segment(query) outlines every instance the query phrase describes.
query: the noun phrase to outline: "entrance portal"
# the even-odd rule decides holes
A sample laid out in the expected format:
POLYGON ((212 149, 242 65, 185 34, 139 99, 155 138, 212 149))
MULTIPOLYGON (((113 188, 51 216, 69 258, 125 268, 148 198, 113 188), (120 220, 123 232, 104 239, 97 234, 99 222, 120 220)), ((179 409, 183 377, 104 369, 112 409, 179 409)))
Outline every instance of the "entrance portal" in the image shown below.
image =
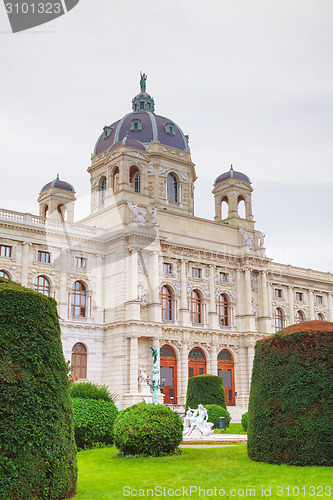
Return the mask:
POLYGON ((160 380, 165 379, 165 384, 163 388, 164 400, 165 404, 177 404, 177 365, 176 356, 172 348, 168 346, 162 346, 160 350, 160 380))
POLYGON ((235 406, 235 401, 234 378, 234 363, 232 355, 227 350, 222 350, 218 355, 217 359, 218 361, 218 375, 222 377, 224 388, 226 404, 231 406, 235 406))

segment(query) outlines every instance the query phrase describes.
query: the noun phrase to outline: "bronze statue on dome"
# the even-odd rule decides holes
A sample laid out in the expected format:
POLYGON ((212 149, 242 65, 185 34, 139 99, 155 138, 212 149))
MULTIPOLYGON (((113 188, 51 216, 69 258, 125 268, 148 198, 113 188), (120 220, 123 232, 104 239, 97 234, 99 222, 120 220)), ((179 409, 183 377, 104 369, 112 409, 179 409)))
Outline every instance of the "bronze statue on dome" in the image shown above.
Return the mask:
POLYGON ((140 72, 140 82, 141 92, 146 92, 146 85, 147 75, 144 73, 140 72))

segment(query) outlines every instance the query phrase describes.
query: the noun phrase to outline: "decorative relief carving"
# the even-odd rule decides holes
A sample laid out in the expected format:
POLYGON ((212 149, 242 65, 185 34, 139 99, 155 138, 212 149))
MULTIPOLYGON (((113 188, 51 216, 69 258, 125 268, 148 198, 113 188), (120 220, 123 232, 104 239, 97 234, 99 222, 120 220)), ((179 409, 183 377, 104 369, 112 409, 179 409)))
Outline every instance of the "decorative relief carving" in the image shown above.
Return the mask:
POLYGON ((139 301, 142 305, 146 305, 147 303, 147 298, 146 294, 142 285, 138 285, 138 299, 139 301))
POLYGON ((255 291, 257 291, 258 287, 257 275, 254 273, 252 273, 251 276, 251 289, 255 291))
POLYGON ((208 299, 209 299, 209 289, 208 285, 203 285, 202 284, 201 289, 205 298, 208 299))
POLYGON ((178 281, 173 281, 172 284, 174 288, 176 294, 179 295, 181 294, 181 289, 180 282, 178 281))
POLYGON ((146 274, 148 274, 149 270, 149 261, 148 256, 141 251, 139 249, 138 256, 138 269, 146 274))
POLYGON ((166 177, 169 171, 169 168, 165 166, 160 166, 159 169, 159 175, 162 177, 166 177))
POLYGON ((147 172, 148 170, 148 176, 154 175, 154 168, 153 164, 149 164, 148 167, 147 172))
POLYGON ((251 233, 247 231, 242 228, 240 228, 240 231, 242 235, 243 242, 243 246, 249 246, 251 250, 254 250, 254 235, 251 233))
POLYGON ((187 282, 186 287, 188 297, 191 293, 193 289, 193 287, 191 283, 189 282, 187 282))
POLYGON ((258 306, 254 301, 253 299, 252 301, 252 314, 256 316, 257 316, 258 312, 258 306))
POLYGON ((146 210, 138 207, 137 203, 133 203, 128 201, 127 203, 129 208, 130 208, 132 215, 131 221, 137 221, 139 226, 148 226, 148 214, 146 210))
POLYGON ((164 182, 160 182, 159 188, 160 198, 164 199, 165 195, 165 186, 164 182))

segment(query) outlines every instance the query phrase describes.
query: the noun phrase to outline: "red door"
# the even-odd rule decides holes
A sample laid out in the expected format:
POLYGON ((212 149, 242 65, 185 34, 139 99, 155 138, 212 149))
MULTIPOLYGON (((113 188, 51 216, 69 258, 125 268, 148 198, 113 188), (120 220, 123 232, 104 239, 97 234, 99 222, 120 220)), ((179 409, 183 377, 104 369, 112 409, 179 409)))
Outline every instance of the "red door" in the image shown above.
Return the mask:
POLYGON ((218 358, 218 375, 222 377, 224 388, 226 404, 230 406, 235 406, 235 401, 234 378, 234 362, 231 354, 228 351, 224 350, 219 353, 218 358))
POLYGON ((168 346, 163 346, 160 351, 160 380, 165 379, 165 384, 163 388, 164 400, 164 404, 177 404, 177 365, 176 356, 172 348, 168 346))
POLYGON ((194 376, 206 374, 206 361, 204 353, 199 348, 195 348, 190 351, 188 358, 188 377, 190 378, 194 376))

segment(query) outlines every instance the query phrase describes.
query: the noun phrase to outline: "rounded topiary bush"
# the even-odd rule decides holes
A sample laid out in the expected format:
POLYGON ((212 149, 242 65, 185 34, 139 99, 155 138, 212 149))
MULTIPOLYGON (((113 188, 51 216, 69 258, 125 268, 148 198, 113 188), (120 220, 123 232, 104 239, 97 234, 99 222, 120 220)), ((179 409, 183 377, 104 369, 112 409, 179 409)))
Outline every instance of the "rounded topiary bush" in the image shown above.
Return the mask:
POLYGON ((0 278, 0 497, 7 500, 62 499, 74 496, 77 482, 76 448, 74 438, 72 409, 66 363, 63 356, 57 312, 55 300, 6 280, 0 278))
POLYGON ((226 426, 228 427, 230 423, 230 418, 231 420, 230 414, 226 409, 218 405, 213 404, 211 405, 209 404, 204 406, 206 408, 208 415, 208 422, 210 422, 214 424, 214 429, 218 429, 219 427, 219 418, 223 416, 226 420, 226 426))
POLYGON ((333 428, 332 424, 333 410, 333 323, 318 321, 310 321, 291 326, 257 343, 254 361, 248 415, 248 455, 254 460, 278 464, 285 463, 295 465, 333 465, 333 428))
POLYGON ((246 412, 246 413, 242 415, 241 420, 241 424, 244 430, 247 431, 248 425, 248 412, 246 412))
POLYGON ((177 448, 182 440, 183 426, 179 415, 167 407, 162 405, 147 404, 143 402, 132 406, 122 411, 116 420, 114 427, 115 446, 125 455, 136 455, 141 454, 147 456, 159 456, 173 453, 177 448))
POLYGON ((84 398, 72 398, 74 419, 75 440, 78 448, 91 448, 95 446, 106 445, 111 445, 113 442, 113 431, 114 423, 118 415, 118 410, 112 401, 106 401, 102 399, 97 400, 84 398))
POLYGON ((186 401, 186 406, 185 413, 189 407, 193 409, 198 408, 198 404, 202 404, 205 406, 208 404, 218 405, 226 409, 226 404, 223 383, 221 376, 209 375, 201 375, 189 378, 188 383, 186 401))

